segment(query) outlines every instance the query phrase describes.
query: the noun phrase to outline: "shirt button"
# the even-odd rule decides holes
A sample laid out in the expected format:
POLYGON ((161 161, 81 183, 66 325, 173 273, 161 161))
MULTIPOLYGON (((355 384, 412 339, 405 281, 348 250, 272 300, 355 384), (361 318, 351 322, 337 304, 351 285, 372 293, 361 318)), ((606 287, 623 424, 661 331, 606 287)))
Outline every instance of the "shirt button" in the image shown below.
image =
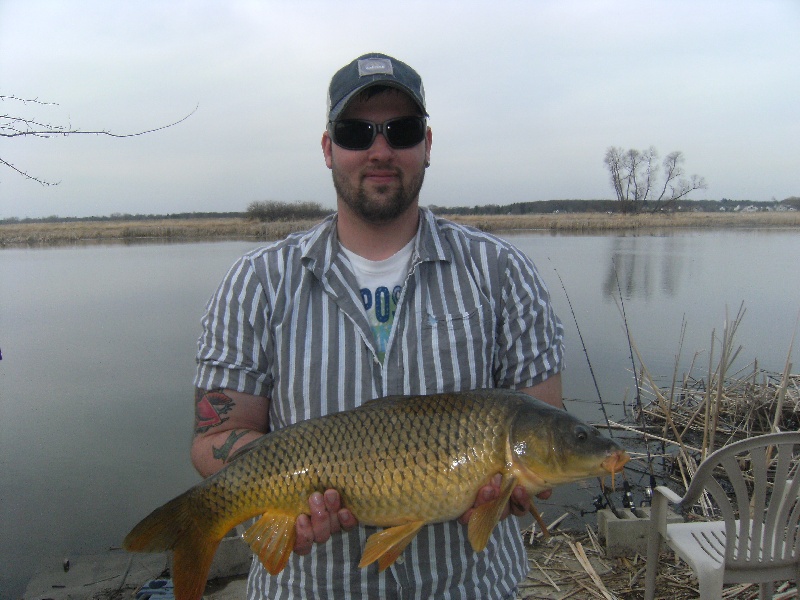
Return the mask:
POLYGON ((396 561, 397 564, 404 564, 404 558, 401 554, 396 561))

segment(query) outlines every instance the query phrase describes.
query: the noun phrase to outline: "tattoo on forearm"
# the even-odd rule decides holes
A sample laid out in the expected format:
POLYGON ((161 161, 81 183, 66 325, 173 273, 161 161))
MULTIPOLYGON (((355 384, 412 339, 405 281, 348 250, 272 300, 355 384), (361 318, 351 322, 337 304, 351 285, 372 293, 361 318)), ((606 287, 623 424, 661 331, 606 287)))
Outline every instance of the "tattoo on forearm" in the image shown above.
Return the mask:
POLYGON ((214 458, 226 462, 229 460, 233 446, 239 439, 247 433, 246 431, 236 432, 238 431, 232 431, 223 445, 219 448, 212 446, 212 453, 214 458))
POLYGON ((234 401, 220 390, 208 390, 196 389, 195 398, 195 435, 204 433, 228 420, 228 418, 223 416, 231 410, 235 405, 234 401))

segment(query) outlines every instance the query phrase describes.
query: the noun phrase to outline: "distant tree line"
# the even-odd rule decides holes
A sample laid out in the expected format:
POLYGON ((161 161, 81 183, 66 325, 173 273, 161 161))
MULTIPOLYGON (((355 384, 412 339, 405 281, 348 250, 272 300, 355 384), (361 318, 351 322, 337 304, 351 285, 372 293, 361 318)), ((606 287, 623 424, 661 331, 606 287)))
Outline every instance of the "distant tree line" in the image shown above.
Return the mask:
MULTIPOLYGON (((494 204, 469 207, 444 207, 433 205, 428 206, 432 211, 441 215, 514 215, 560 213, 590 213, 594 212, 613 213, 622 212, 619 200, 560 200, 534 201, 500 205, 494 204)), ((715 200, 676 200, 667 207, 662 207, 663 212, 688 212, 692 211, 707 212, 735 210, 737 206, 741 209, 751 206, 759 210, 769 210, 794 208, 800 211, 800 197, 790 197, 782 201, 759 201, 723 199, 719 201, 715 200)))
POLYGON ((33 222, 40 223, 99 222, 129 221, 168 220, 210 219, 231 218, 245 218, 245 212, 230 212, 188 212, 168 214, 145 214, 113 213, 107 216, 95 216, 83 217, 51 215, 46 217, 32 218, 25 218, 11 217, 0 220, 0 224, 7 223, 29 223, 33 222))
POLYGON ((246 217, 250 219, 265 222, 320 219, 331 214, 333 211, 329 209, 324 209, 318 202, 293 202, 295 203, 276 201, 254 201, 247 206, 246 217))
POLYGON ((548 200, 546 201, 538 201, 520 202, 501 205, 495 204, 476 205, 471 207, 462 206, 452 207, 446 207, 435 205, 428 205, 434 213, 442 215, 512 215, 539 214, 559 212, 613 212, 618 209, 617 202, 612 200, 548 200))
MULTIPOLYGON (((291 203, 267 201, 250 203, 247 212, 186 212, 162 215, 117 213, 106 216, 78 217, 61 217, 56 215, 40 218, 25 218, 11 217, 0 220, 0 224, 22 223, 132 221, 246 218, 264 221, 278 221, 320 219, 330 214, 332 210, 322 208, 320 204, 311 202, 291 203)), ((441 215, 513 215, 559 213, 589 213, 596 212, 611 213, 620 212, 619 202, 615 200, 580 200, 574 199, 521 202, 502 205, 495 204, 449 207, 428 205, 434 213, 441 215)), ((800 197, 792 196, 780 201, 760 201, 723 199, 719 200, 686 200, 677 202, 668 210, 679 212, 699 211, 704 212, 734 211, 752 207, 758 210, 800 210, 800 197)))

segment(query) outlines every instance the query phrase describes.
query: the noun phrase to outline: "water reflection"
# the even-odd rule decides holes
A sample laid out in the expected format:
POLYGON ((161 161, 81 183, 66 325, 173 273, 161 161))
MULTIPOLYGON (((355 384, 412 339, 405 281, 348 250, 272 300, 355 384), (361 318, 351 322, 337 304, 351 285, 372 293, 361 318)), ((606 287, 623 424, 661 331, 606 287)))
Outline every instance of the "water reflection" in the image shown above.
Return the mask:
POLYGON ((609 239, 610 246, 608 267, 603 287, 604 296, 613 298, 622 295, 623 299, 643 298, 647 299, 659 295, 674 297, 678 292, 678 287, 684 278, 682 271, 686 266, 687 260, 686 238, 671 235, 651 236, 629 235, 631 236, 616 236, 609 239))

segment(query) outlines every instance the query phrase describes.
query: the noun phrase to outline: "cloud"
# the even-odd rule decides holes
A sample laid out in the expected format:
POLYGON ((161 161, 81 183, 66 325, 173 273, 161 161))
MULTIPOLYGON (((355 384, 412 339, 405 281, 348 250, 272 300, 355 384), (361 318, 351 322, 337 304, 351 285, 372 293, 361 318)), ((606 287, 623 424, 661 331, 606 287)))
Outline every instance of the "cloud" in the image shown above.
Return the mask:
MULTIPOLYGON (((651 2, 616 1, 584 2, 349 2, 345 8, 328 2, 135 2, 7 0, 0 7, 0 93, 58 102, 58 107, 34 107, 37 117, 56 123, 127 134, 178 120, 199 104, 198 112, 179 126, 139 138, 115 139, 90 136, 2 141, 0 156, 42 179, 62 182, 47 188, 0 170, 0 217, 233 210, 243 210, 252 199, 311 200, 334 206, 332 186, 320 152, 327 84, 335 70, 366 50, 386 51, 416 67, 425 81, 434 136, 432 166, 427 175, 423 204, 466 205, 558 198, 611 197, 602 160, 607 145, 684 151, 687 171, 702 173, 711 184, 706 196, 764 200, 798 194, 795 164, 798 129, 794 103, 800 92, 798 27, 800 11, 795 2, 651 2)), ((2 112, 15 109, 4 101, 2 112)))

